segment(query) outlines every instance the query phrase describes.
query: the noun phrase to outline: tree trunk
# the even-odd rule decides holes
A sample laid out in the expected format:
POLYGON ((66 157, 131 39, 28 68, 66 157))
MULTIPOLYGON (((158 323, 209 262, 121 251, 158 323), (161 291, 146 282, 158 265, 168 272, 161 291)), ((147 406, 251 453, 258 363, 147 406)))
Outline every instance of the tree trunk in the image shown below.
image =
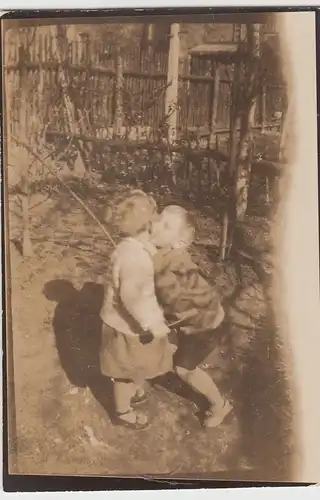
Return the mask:
POLYGON ((23 173, 21 180, 21 194, 22 220, 22 253, 23 257, 31 257, 33 254, 32 241, 31 243, 29 224, 29 188, 28 173, 23 173))
POLYGON ((220 250, 219 255, 220 261, 224 261, 226 257, 227 241, 228 237, 229 223, 229 213, 227 209, 225 209, 223 214, 222 217, 221 227, 220 240, 220 250))
POLYGON ((266 109, 267 111, 266 104, 266 96, 267 98, 266 91, 266 86, 264 83, 262 86, 261 105, 261 130, 262 134, 265 133, 266 127, 266 109))
MULTIPOLYGON (((29 227, 29 178, 30 172, 28 171, 29 167, 28 162, 24 162, 19 166, 21 167, 20 188, 20 194, 22 217, 21 253, 23 257, 31 257, 33 253, 29 227)), ((28 124, 28 116, 29 112, 26 98, 23 91, 27 76, 24 67, 24 60, 26 57, 26 53, 24 47, 20 45, 19 52, 20 74, 21 101, 20 104, 20 120, 19 135, 23 137, 27 136, 28 124)))
POLYGON ((252 139, 252 128, 254 121, 259 85, 257 81, 259 68, 258 63, 260 56, 260 25, 256 24, 247 24, 247 29, 248 57, 250 58, 247 81, 245 81, 245 85, 246 93, 244 97, 245 101, 245 107, 243 111, 241 120, 240 137, 237 166, 235 176, 235 195, 236 219, 240 221, 244 219, 247 209, 248 199, 248 195, 251 173, 251 160, 250 156, 252 139))
POLYGON ((289 132, 291 132, 290 128, 292 124, 293 120, 293 108, 292 104, 291 99, 290 99, 289 103, 286 110, 285 110, 283 118, 282 116, 281 131, 280 148, 279 155, 279 160, 283 162, 287 155, 288 145, 288 140, 289 132))
POLYGON ((179 68, 179 55, 180 37, 179 39, 180 26, 177 22, 171 25, 170 38, 170 43, 168 59, 167 86, 165 100, 165 113, 168 129, 168 138, 171 145, 176 140, 177 124, 178 90, 179 68))
POLYGON ((241 125, 239 151, 235 182, 236 220, 242 221, 244 218, 247 210, 249 189, 251 174, 251 156, 252 136, 251 132, 256 108, 256 100, 254 99, 250 104, 250 108, 243 117, 241 125))
POLYGON ((232 91, 232 98, 230 110, 230 124, 229 147, 229 161, 227 167, 226 175, 224 177, 223 186, 226 192, 226 198, 221 219, 220 248, 220 260, 223 261, 225 259, 227 246, 231 246, 230 227, 232 225, 234 218, 234 194, 233 190, 234 176, 236 168, 237 142, 238 116, 238 102, 239 86, 240 68, 238 62, 235 65, 234 77, 232 91), (229 238, 229 244, 228 241, 228 236, 229 238))
POLYGON ((117 47, 116 58, 116 68, 115 91, 115 118, 114 135, 118 138, 121 134, 123 123, 123 85, 124 81, 123 72, 123 61, 120 49, 121 48, 117 47))
POLYGON ((165 166, 173 186, 175 186, 177 182, 174 161, 175 163, 175 154, 172 153, 171 146, 175 143, 177 134, 178 104, 179 66, 180 26, 178 23, 172 23, 170 29, 170 41, 168 59, 167 84, 165 99, 165 117, 166 121, 165 125, 167 149, 167 152, 165 156, 165 166))

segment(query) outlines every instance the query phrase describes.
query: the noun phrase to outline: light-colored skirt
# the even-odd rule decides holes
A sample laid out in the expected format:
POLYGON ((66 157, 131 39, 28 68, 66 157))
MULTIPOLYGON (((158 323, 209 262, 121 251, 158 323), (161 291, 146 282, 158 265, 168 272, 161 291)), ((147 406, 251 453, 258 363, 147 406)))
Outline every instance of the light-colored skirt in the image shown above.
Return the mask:
POLYGON ((146 380, 154 378, 165 374, 173 369, 173 349, 167 337, 159 339, 154 339, 150 342, 145 344, 141 343, 139 335, 133 336, 124 334, 104 324, 102 334, 102 342, 100 354, 100 364, 102 373, 111 378, 132 381, 139 384, 146 380))

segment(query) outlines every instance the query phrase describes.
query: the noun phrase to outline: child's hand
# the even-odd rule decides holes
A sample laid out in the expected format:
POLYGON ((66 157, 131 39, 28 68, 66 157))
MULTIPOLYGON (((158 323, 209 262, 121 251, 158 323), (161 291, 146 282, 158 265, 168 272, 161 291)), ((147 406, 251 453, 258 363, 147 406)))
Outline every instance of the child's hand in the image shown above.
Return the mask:
POLYGON ((140 335, 140 342, 144 345, 150 343, 154 340, 154 336, 150 333, 152 332, 147 331, 140 335))
POLYGON ((150 343, 155 339, 159 339, 164 338, 172 331, 170 329, 168 330, 165 328, 161 329, 158 329, 152 332, 150 330, 143 332, 140 336, 140 340, 143 345, 150 343))

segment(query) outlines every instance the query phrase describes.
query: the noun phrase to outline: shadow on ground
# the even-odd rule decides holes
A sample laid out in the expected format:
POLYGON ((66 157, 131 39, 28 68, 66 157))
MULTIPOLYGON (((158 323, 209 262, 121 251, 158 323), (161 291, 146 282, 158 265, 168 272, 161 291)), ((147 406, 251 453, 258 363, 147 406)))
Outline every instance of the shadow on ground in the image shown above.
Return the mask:
POLYGON ((57 349, 61 365, 71 384, 80 388, 88 387, 97 400, 107 412, 110 418, 114 418, 112 383, 110 379, 102 375, 100 369, 99 355, 101 340, 101 322, 99 313, 102 305, 103 295, 103 286, 92 282, 85 283, 79 292, 69 280, 52 280, 45 285, 44 294, 47 299, 57 303, 52 321, 52 325, 55 336, 57 349))

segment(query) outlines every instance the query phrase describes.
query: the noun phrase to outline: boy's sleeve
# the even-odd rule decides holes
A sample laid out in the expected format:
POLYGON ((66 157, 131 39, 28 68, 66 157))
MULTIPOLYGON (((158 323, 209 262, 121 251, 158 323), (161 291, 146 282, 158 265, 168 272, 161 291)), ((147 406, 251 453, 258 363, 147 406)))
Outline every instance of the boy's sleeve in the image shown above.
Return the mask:
POLYGON ((142 248, 141 251, 136 251, 133 253, 126 252, 122 257, 119 272, 119 289, 121 301, 126 309, 129 313, 141 327, 145 331, 149 330, 154 336, 161 336, 171 332, 166 324, 163 312, 158 303, 155 292, 154 277, 154 270, 152 260, 142 248))
POLYGON ((176 275, 170 270, 166 270, 162 273, 157 274, 155 281, 156 283, 156 290, 157 296, 162 307, 169 307, 175 304, 177 300, 181 297, 181 287, 176 275))
POLYGON ((178 311, 173 310, 176 303, 183 295, 183 291, 178 277, 175 272, 180 266, 180 255, 175 251, 165 252, 160 250, 154 258, 155 272, 156 293, 162 307, 165 307, 167 314, 174 314, 178 311))

